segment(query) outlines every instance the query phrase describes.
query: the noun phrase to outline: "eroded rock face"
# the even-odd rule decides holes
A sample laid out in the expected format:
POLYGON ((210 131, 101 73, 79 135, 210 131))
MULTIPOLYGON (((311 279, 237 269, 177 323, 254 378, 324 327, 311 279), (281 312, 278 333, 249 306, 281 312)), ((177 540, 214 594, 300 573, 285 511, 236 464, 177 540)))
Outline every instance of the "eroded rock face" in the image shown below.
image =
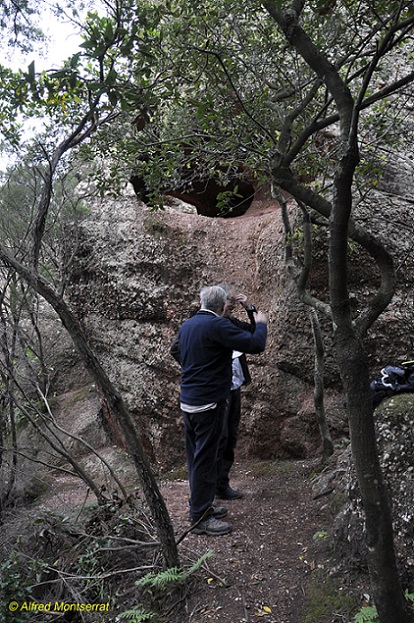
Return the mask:
MULTIPOLYGON (((395 543, 397 554, 407 572, 407 577, 412 577, 414 566, 414 499, 414 394, 401 394, 384 400, 375 411, 376 431, 381 468, 391 504, 395 543)), ((335 485, 337 491, 342 491, 346 500, 342 509, 336 518, 335 529, 335 539, 339 557, 349 568, 365 570, 367 565, 366 550, 364 539, 364 514, 350 450, 349 447, 340 458, 332 474, 340 472, 340 476, 335 485)), ((403 567, 400 572, 405 573, 403 567)))
POLYGON ((289 356, 312 363, 312 342, 306 313, 302 312, 303 320, 299 321, 301 305, 292 300, 293 287, 284 269, 283 232, 278 206, 270 202, 259 202, 253 211, 238 219, 213 219, 201 216, 177 203, 160 212, 153 212, 134 198, 127 197, 115 203, 105 202, 96 208, 93 215, 83 226, 70 281, 70 297, 99 357, 110 376, 120 390, 141 432, 144 445, 151 459, 165 467, 184 461, 183 433, 179 402, 180 369, 169 353, 169 346, 182 322, 197 308, 199 290, 204 285, 224 282, 233 283, 270 317, 268 349, 264 354, 248 357, 253 383, 243 390, 243 420, 240 433, 239 452, 241 456, 306 456, 318 447, 319 438, 311 407, 312 388, 305 379, 277 365, 289 356), (291 313, 295 315, 295 326, 301 338, 305 337, 306 345, 294 338, 294 331, 286 332, 285 318, 291 313), (290 312, 283 301, 289 301, 290 312))
POLYGON ((379 448, 382 468, 392 502, 392 511, 394 530, 397 547, 412 569, 414 568, 414 447, 414 394, 404 394, 388 399, 381 404, 377 411, 377 424, 379 448))
MULTIPOLYGON (((153 212, 132 195, 116 200, 106 200, 94 206, 91 217, 82 225, 68 290, 71 300, 107 372, 122 393, 141 433, 144 445, 152 461, 165 467, 184 462, 183 433, 178 403, 180 369, 169 353, 169 346, 181 324, 197 306, 199 289, 204 285, 225 282, 232 283, 269 316, 269 335, 266 353, 249 357, 253 383, 243 390, 243 413, 238 450, 239 456, 282 457, 305 457, 317 452, 320 445, 313 404, 313 341, 308 312, 298 300, 294 287, 285 267, 284 234, 279 205, 268 198, 256 199, 244 215, 235 219, 213 219, 197 214, 194 209, 171 198, 164 211, 153 212)), ((404 295, 400 294, 395 307, 391 306, 367 340, 374 368, 392 361, 411 358, 408 331, 402 331, 399 315, 404 295)), ((328 321, 323 321, 326 343, 326 410, 334 435, 341 435, 346 429, 346 416, 328 321)), ((356 250, 350 257, 350 281, 356 311, 372 290, 372 263, 356 250)), ((310 279, 315 292, 327 301, 327 270, 326 251, 321 244, 310 279)), ((403 279, 410 282, 408 266, 403 279)), ((378 210, 384 208, 378 200, 378 210)))

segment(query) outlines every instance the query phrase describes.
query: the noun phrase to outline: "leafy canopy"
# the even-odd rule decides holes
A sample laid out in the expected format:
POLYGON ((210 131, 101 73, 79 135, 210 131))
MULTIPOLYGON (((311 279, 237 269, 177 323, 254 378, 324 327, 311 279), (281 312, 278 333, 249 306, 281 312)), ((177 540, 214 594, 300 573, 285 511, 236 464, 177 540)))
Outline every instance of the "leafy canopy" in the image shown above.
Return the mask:
MULTIPOLYGON (((101 128, 94 141, 82 141, 82 156, 93 165, 102 190, 127 178, 134 169, 155 193, 191 180, 189 169, 201 178, 214 177, 223 182, 243 172, 259 186, 271 181, 275 160, 292 169, 298 179, 311 180, 318 193, 330 183, 335 165, 338 136, 336 102, 321 80, 278 27, 274 14, 291 6, 285 0, 263 3, 251 0, 243 4, 230 0, 224 2, 171 0, 160 1, 107 0, 100 9, 89 10, 83 25, 83 41, 80 52, 69 59, 60 70, 37 72, 34 62, 19 72, 0 66, 0 132, 16 145, 23 130, 15 120, 17 114, 50 119, 50 126, 61 132, 73 130, 86 116, 101 128)), ((410 95, 408 78, 399 98, 392 97, 392 84, 408 75, 413 52, 410 30, 414 19, 412 2, 359 1, 304 0, 299 22, 315 48, 340 74, 360 112, 369 142, 362 137, 365 156, 360 178, 374 183, 378 176, 369 164, 375 146, 372 138, 395 145, 404 138, 395 131, 396 124, 389 123, 392 115, 402 121, 407 112, 401 102, 410 95)))
MULTIPOLYGON (((269 182, 275 158, 283 159, 284 166, 293 167, 297 177, 316 181, 318 192, 331 177, 335 166, 338 129, 337 103, 320 79, 277 26, 269 8, 286 9, 288 2, 262 3, 251 0, 241 6, 232 0, 222 2, 169 0, 164 2, 121 2, 113 13, 101 18, 96 12, 89 14, 83 47, 91 64, 99 64, 99 81, 90 80, 88 87, 103 92, 118 113, 119 133, 113 141, 111 131, 88 157, 104 153, 124 175, 134 167, 156 191, 183 181, 186 169, 196 169, 200 176, 225 179, 240 174, 240 167, 260 185, 269 182)), ((407 113, 401 102, 410 95, 408 78, 400 99, 393 98, 391 85, 409 75, 413 51, 410 31, 413 21, 412 2, 357 2, 350 0, 337 6, 334 2, 305 2, 299 21, 315 47, 339 73, 355 101, 368 135, 395 145, 403 138, 390 122, 390 109, 400 122, 407 113)), ((368 162, 374 148, 364 140, 368 162)), ((365 166, 362 177, 369 179, 365 166)))

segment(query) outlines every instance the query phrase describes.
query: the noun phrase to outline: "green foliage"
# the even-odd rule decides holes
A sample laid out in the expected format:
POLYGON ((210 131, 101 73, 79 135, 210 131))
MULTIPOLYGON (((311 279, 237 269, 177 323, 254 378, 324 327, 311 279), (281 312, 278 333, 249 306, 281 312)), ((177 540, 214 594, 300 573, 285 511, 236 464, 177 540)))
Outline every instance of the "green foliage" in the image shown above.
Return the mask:
MULTIPOLYGON (((262 184, 268 179, 272 158, 276 151, 285 153, 288 145, 293 145, 313 119, 335 112, 333 101, 327 102, 325 90, 321 88, 312 93, 315 77, 307 65, 286 42, 266 10, 255 2, 249 2, 242 7, 231 0, 220 3, 204 2, 176 2, 143 2, 138 9, 128 2, 123 3, 122 22, 111 23, 105 18, 93 17, 84 46, 92 59, 109 51, 108 44, 117 27, 121 38, 110 52, 113 84, 103 82, 110 99, 116 96, 124 111, 131 111, 131 121, 137 130, 118 146, 117 153, 126 161, 133 162, 133 152, 150 154, 146 170, 147 180, 154 190, 160 187, 159 176, 166 183, 173 183, 181 168, 177 165, 184 142, 188 147, 187 160, 201 178, 210 178, 218 164, 232 176, 236 173, 235 163, 240 164, 262 184), (307 97, 309 102, 300 114, 293 113, 307 97), (128 57, 128 73, 122 63, 128 57), (309 88, 303 86, 308 80, 309 88)), ((317 47, 333 59, 349 59, 342 69, 355 95, 361 86, 361 73, 367 58, 355 59, 350 46, 366 49, 367 42, 361 40, 362 32, 380 33, 372 39, 373 49, 393 19, 386 3, 376 5, 376 14, 369 3, 347 3, 332 17, 333 3, 325 0, 304 8, 301 16, 317 47)), ((296 170, 309 176, 312 184, 320 190, 321 179, 330 177, 336 162, 335 141, 323 140, 311 141, 303 144, 296 160, 296 170)), ((365 114, 364 123, 374 129, 380 127, 380 118, 390 129, 389 102, 375 102, 376 110, 372 116, 365 114)), ((378 133, 378 138, 389 140, 384 126, 378 133)), ((400 9, 406 18, 410 10, 408 4, 400 9)), ((391 66, 383 64, 381 72, 389 72, 391 66)), ((228 203, 228 197, 220 197, 219 202, 228 203)), ((278 2, 281 9, 288 3, 278 2)), ((180 176, 186 177, 183 167, 180 176)))
POLYGON ((365 606, 354 616, 354 623, 379 623, 378 612, 375 606, 365 606))
POLYGON ((231 214, 232 207, 234 200, 242 198, 242 195, 238 191, 238 186, 236 185, 234 189, 229 191, 225 191, 218 193, 217 198, 217 202, 216 206, 220 211, 221 214, 231 214))
MULTIPOLYGON (((27 240, 27 228, 33 220, 39 197, 39 175, 43 174, 47 166, 47 160, 40 158, 34 149, 29 149, 27 154, 17 165, 10 165, 6 171, 0 174, 0 236, 2 240, 7 240, 9 247, 16 251, 22 246, 22 241, 27 240)), ((69 225, 73 228, 77 224, 88 214, 82 194, 77 187, 79 183, 78 174, 75 165, 67 166, 66 172, 60 169, 56 175, 53 195, 50 202, 45 242, 49 247, 48 256, 54 255, 51 247, 55 247, 55 252, 61 252, 64 237, 63 232, 69 225)))
POLYGON ((16 552, 12 552, 8 558, 4 559, 0 566, 0 620, 6 623, 24 623, 32 618, 32 613, 25 611, 10 611, 9 606, 11 602, 21 603, 33 600, 32 585, 39 581, 47 570, 47 565, 44 561, 36 559, 25 559, 16 552))
MULTIPOLYGON (((192 2, 179 0, 134 2, 130 0, 121 0, 112 6, 89 11, 85 20, 81 52, 68 59, 60 69, 38 73, 33 62, 24 70, 16 72, 0 67, 0 130, 9 141, 17 142, 21 131, 15 113, 48 117, 69 129, 86 114, 93 120, 117 119, 124 131, 119 134, 111 125, 103 140, 85 149, 93 159, 100 152, 106 166, 97 166, 95 174, 104 192, 115 183, 117 193, 140 153, 150 155, 145 172, 148 185, 156 196, 163 185, 173 185, 187 176, 181 164, 183 143, 190 148, 185 157, 200 179, 212 178, 220 171, 230 178, 240 174, 239 164, 261 185, 270 179, 273 156, 278 153, 285 155, 315 119, 323 119, 335 112, 335 104, 317 84, 314 73, 288 43, 263 5, 252 0, 241 6, 233 0, 192 2)), ((412 3, 376 3, 375 12, 369 2, 348 2, 335 12, 331 0, 318 0, 303 7, 301 19, 317 48, 333 60, 340 59, 342 73, 356 97, 362 83, 369 45, 374 50, 385 36, 397 10, 399 20, 410 19, 412 3), (362 33, 372 33, 370 43, 362 33)), ((336 161, 335 140, 321 138, 304 141, 295 158, 295 171, 310 178, 310 183, 322 193, 321 180, 330 178, 336 161)), ((378 140, 391 142, 398 139, 393 118, 389 113, 391 100, 380 99, 364 112, 364 123, 377 133, 378 140)), ((389 85, 392 63, 380 62, 376 77, 386 76, 389 85)), ((36 11, 36 5, 27 1, 19 4, 23 12, 36 11)), ((223 194, 219 199, 219 208, 227 208, 231 198, 223 194)), ((278 0, 275 4, 283 11, 289 3, 278 0)), ((366 96, 376 94, 374 85, 366 96)))
MULTIPOLYGON (((146 517, 138 515, 138 506, 127 515, 127 510, 118 505, 113 509, 109 503, 105 508, 97 507, 93 513, 88 513, 84 520, 77 514, 76 518, 46 513, 19 524, 19 534, 15 536, 15 526, 9 533, 6 526, 6 542, 10 544, 11 538, 15 539, 13 552, 8 556, 4 553, 0 567, 0 622, 5 623, 24 623, 35 620, 44 623, 43 615, 17 608, 14 612, 8 608, 10 601, 19 604, 34 602, 41 603, 60 601, 73 602, 73 595, 79 595, 84 603, 105 603, 112 600, 108 596, 116 593, 121 561, 118 544, 114 539, 126 537, 128 541, 147 533, 146 517)), ((129 556, 139 556, 145 570, 153 558, 150 553, 147 559, 145 550, 137 553, 136 541, 128 552, 123 552, 122 557, 126 556, 125 564, 128 568, 129 556)), ((151 620, 147 615, 143 618, 136 617, 132 621, 151 620)), ((93 618, 105 619, 94 613, 93 618)))
MULTIPOLYGON (((233 0, 226 0, 220 3, 148 0, 138 3, 128 0, 121 0, 114 5, 88 12, 84 25, 82 51, 71 58, 60 69, 38 74, 34 62, 21 72, 0 71, 0 130, 10 141, 17 141, 20 131, 13 112, 48 117, 69 129, 86 114, 96 121, 107 118, 117 121, 102 129, 102 139, 85 146, 82 155, 90 160, 100 156, 100 163, 91 165, 101 192, 119 192, 139 156, 146 153, 145 177, 148 188, 157 197, 165 186, 175 187, 184 181, 191 187, 185 166, 190 164, 194 175, 203 180, 223 174, 228 180, 240 174, 240 165, 259 186, 269 181, 274 156, 279 153, 290 161, 289 151, 299 140, 300 148, 294 155, 296 172, 309 178, 309 184, 323 194, 333 174, 337 155, 335 139, 319 136, 315 129, 302 144, 302 138, 315 119, 323 120, 336 112, 335 105, 306 63, 288 43, 263 5, 252 0, 241 6, 233 0)), ((370 2, 347 2, 336 12, 330 0, 319 0, 304 6, 301 18, 316 47, 334 61, 340 58, 341 72, 355 97, 361 88, 369 45, 374 51, 394 21, 397 3, 377 3, 374 11, 370 2), (361 33, 372 33, 370 42, 361 33)), ((390 114, 391 100, 379 99, 363 112, 363 123, 378 140, 392 145, 404 133, 394 131, 400 126, 390 114)), ((393 63, 379 63, 376 76, 392 81, 393 63)), ((398 8, 398 19, 410 19, 412 3, 403 2, 398 8)), ((228 209, 232 198, 225 194, 219 197, 219 208, 228 209)), ((278 0, 277 5, 283 11, 288 3, 278 0)), ((395 113, 401 121, 404 105, 395 113)), ((375 84, 366 96, 376 94, 375 84)))
MULTIPOLYGON (((192 566, 185 570, 178 567, 169 568, 160 572, 150 572, 136 582, 136 585, 142 587, 146 590, 150 591, 153 597, 154 603, 158 608, 169 591, 187 581, 191 575, 198 571, 206 559, 210 558, 215 554, 211 551, 208 551, 199 558, 192 566)), ((140 606, 135 609, 131 609, 123 612, 119 615, 119 618, 126 619, 128 623, 140 623, 143 621, 152 621, 156 620, 157 614, 140 606)))
POLYGON ((155 621, 157 616, 155 613, 149 611, 142 608, 137 608, 135 609, 127 610, 118 615, 117 618, 122 619, 126 619, 127 623, 140 623, 146 621, 155 621))
MULTIPOLYGON (((353 620, 354 623, 380 623, 377 608, 374 606, 363 606, 360 610, 355 616, 353 620)), ((405 592, 405 597, 410 606, 411 610, 414 610, 414 593, 409 593, 407 589, 405 592)), ((413 614, 413 623, 414 623, 414 612, 413 614)))
POLYGON ((185 581, 202 566, 205 560, 213 556, 215 552, 208 551, 199 558, 189 569, 185 570, 178 567, 173 567, 157 573, 151 572, 139 580, 137 581, 137 585, 155 589, 164 588, 169 585, 179 583, 185 581))

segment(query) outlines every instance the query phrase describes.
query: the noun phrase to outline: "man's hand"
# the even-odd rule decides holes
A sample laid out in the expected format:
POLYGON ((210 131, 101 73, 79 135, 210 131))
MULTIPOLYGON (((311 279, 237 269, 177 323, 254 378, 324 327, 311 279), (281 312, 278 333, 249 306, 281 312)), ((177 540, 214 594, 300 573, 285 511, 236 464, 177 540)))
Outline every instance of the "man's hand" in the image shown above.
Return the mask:
POLYGON ((256 323, 260 323, 259 322, 267 325, 268 321, 267 317, 264 313, 260 312, 256 312, 255 314, 254 312, 254 316, 256 323))

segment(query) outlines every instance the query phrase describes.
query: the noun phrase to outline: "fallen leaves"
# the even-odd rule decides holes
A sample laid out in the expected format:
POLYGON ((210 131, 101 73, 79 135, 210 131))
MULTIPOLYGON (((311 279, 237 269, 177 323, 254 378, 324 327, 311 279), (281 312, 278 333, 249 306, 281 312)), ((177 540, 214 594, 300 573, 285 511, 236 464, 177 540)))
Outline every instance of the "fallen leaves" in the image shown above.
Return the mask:
POLYGON ((272 613, 272 611, 270 607, 266 605, 262 605, 255 613, 254 612, 255 616, 262 617, 272 613))

